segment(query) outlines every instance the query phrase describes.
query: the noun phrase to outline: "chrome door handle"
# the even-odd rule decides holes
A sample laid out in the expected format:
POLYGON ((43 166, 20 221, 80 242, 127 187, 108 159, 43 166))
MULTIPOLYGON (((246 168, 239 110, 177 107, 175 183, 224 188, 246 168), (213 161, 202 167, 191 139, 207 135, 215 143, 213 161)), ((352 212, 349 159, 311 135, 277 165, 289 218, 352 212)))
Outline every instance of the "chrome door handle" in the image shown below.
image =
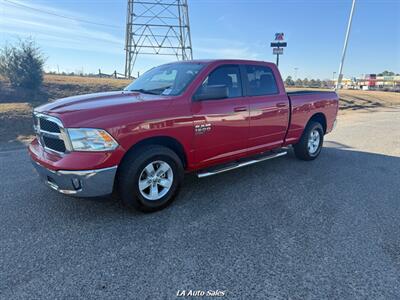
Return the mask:
POLYGON ((286 103, 277 103, 276 106, 277 107, 279 108, 286 107, 286 103))
POLYGON ((245 106, 241 107, 236 107, 234 108, 234 112, 242 112, 247 111, 247 107, 245 106))

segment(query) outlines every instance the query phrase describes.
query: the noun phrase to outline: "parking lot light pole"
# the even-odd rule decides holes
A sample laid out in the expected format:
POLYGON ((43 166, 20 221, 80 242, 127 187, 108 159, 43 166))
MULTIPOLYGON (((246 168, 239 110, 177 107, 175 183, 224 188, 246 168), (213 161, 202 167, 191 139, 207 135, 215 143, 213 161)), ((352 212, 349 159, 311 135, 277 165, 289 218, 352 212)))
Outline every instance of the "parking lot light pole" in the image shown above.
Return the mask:
POLYGON ((342 71, 345 57, 347 48, 348 40, 351 28, 355 5, 356 0, 352 0, 352 5, 348 23, 345 39, 344 45, 342 53, 342 56, 339 68, 337 84, 336 85, 335 90, 337 90, 340 86, 342 79, 343 76, 342 71))

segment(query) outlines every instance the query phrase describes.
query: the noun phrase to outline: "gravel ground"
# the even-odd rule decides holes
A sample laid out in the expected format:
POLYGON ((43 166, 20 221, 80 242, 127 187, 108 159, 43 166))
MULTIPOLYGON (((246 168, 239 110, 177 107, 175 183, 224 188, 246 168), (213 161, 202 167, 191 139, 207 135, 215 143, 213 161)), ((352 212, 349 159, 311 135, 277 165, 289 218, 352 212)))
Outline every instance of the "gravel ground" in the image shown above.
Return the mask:
POLYGON ((179 290, 223 291, 228 299, 400 299, 400 110, 390 110, 371 113, 360 113, 342 116, 337 129, 326 137, 325 147, 317 161, 305 162, 295 159, 292 152, 287 156, 205 179, 187 176, 181 193, 174 204, 165 210, 152 214, 143 214, 126 210, 110 199, 75 199, 57 194, 39 183, 25 149, 0 151, 0 175, 2 179, 0 199, 0 299, 55 299, 59 298, 126 299, 174 299, 179 290))

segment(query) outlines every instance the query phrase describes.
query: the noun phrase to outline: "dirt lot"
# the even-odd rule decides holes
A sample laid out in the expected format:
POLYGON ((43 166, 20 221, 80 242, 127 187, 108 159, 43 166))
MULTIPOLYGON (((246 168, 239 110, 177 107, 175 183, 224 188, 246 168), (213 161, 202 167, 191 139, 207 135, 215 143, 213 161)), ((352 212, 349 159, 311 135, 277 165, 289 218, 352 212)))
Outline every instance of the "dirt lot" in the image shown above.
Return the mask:
MULTIPOLYGON (((348 90, 339 90, 340 101, 340 105, 341 113, 357 110, 372 110, 380 108, 385 108, 399 106, 400 104, 400 94, 392 92, 372 91, 348 90)), ((287 89, 291 91, 300 90, 307 90, 304 88, 300 89, 294 88, 287 89)), ((326 89, 309 89, 312 90, 317 90, 326 91, 326 89)))
MULTIPOLYGON (((13 146, 28 141, 32 136, 32 127, 31 114, 33 107, 37 106, 44 103, 68 96, 121 89, 130 83, 130 80, 102 78, 93 78, 73 76, 45 75, 43 87, 38 93, 22 90, 16 90, 10 87, 8 83, 0 78, 0 143, 6 146, 13 146)), ((360 91, 352 90, 344 90, 339 92, 341 113, 345 113, 359 110, 366 111, 376 110, 400 105, 400 94, 387 92, 360 91)))

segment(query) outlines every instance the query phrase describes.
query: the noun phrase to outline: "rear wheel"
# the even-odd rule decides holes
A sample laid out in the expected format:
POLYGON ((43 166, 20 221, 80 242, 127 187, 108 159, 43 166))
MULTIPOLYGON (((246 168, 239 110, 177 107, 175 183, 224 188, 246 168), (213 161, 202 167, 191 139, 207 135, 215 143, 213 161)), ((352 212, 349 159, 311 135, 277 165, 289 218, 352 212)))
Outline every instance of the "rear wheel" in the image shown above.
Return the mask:
POLYGON ((323 143, 324 133, 323 129, 321 124, 317 122, 310 122, 306 127, 300 140, 297 144, 294 145, 294 151, 297 158, 308 161, 317 158, 321 151, 323 143))
POLYGON ((159 210, 170 204, 176 196, 183 178, 183 167, 180 159, 175 152, 168 148, 157 145, 150 145, 132 153, 124 161, 119 172, 118 185, 119 192, 122 202, 128 206, 132 206, 141 211, 148 212, 159 210))

